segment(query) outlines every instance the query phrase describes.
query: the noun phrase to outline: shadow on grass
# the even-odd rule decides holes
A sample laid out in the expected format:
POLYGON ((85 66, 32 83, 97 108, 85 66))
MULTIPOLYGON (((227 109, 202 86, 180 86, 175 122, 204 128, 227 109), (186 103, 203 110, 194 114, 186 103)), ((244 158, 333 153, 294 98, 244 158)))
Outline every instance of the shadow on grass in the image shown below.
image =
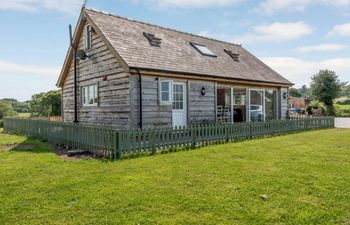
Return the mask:
POLYGON ((48 144, 38 139, 30 138, 26 138, 25 141, 18 143, 10 145, 12 144, 9 144, 8 147, 9 151, 14 152, 21 152, 40 153, 50 153, 52 152, 48 144))

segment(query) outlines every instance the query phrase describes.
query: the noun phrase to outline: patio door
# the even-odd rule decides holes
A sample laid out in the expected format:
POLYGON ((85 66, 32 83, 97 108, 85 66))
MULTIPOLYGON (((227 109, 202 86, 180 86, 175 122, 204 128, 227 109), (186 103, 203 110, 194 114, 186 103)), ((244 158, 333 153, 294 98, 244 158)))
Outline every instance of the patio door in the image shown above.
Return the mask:
POLYGON ((253 121, 251 122, 258 121, 265 121, 265 100, 264 102, 265 96, 265 91, 260 89, 250 89, 249 92, 249 121, 253 121))
POLYGON ((187 96, 186 89, 186 83, 180 82, 173 82, 173 103, 172 118, 173 128, 187 126, 187 105, 186 94, 187 96))

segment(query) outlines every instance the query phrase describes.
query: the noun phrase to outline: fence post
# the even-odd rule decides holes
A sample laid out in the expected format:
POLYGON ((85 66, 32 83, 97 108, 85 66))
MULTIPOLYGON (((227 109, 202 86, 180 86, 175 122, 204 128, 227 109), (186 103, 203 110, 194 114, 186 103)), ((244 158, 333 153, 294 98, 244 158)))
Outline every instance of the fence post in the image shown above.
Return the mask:
POLYGON ((116 136, 117 152, 115 152, 116 156, 114 156, 115 158, 120 159, 122 158, 122 143, 121 143, 122 141, 121 134, 122 136, 121 131, 117 130, 119 131, 116 131, 117 136, 116 134, 116 136))
POLYGON ((197 128, 196 130, 197 126, 194 126, 189 129, 191 129, 192 139, 192 148, 195 149, 196 147, 196 137, 197 133, 196 135, 197 131, 197 128))
POLYGON ((253 129, 252 131, 253 127, 253 122, 250 122, 249 125, 250 135, 250 139, 253 139, 253 129))

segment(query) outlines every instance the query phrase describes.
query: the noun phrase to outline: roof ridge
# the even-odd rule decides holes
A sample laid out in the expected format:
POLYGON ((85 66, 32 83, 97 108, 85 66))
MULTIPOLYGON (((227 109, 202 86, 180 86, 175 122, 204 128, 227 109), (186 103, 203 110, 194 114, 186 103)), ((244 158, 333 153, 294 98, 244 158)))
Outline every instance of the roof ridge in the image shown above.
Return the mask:
POLYGON ((98 13, 99 13, 122 19, 128 20, 134 22, 155 27, 162 29, 166 29, 167 30, 176 32, 192 36, 197 37, 203 38, 208 40, 215 41, 223 43, 228 44, 235 46, 242 47, 242 45, 241 44, 237 44, 225 41, 199 35, 188 32, 181 31, 173 28, 165 27, 158 25, 146 22, 139 20, 134 19, 118 15, 113 14, 108 12, 105 12, 100 10, 96 10, 92 8, 86 8, 83 10, 92 11, 98 13))

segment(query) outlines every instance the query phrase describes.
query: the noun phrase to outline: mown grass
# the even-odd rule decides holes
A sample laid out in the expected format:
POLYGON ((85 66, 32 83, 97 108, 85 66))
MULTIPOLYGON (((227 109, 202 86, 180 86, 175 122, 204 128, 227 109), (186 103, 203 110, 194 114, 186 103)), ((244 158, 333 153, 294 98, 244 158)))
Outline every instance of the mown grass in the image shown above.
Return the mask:
POLYGON ((225 224, 350 224, 350 130, 331 129, 222 145, 211 146, 195 150, 113 162, 94 160, 65 161, 49 151, 47 145, 37 140, 28 139, 24 137, 0 134, 0 224, 225 224), (10 145, 19 143, 23 146, 36 146, 31 151, 22 148, 3 151, 10 145), (265 201, 260 198, 264 193, 269 198, 265 201))

